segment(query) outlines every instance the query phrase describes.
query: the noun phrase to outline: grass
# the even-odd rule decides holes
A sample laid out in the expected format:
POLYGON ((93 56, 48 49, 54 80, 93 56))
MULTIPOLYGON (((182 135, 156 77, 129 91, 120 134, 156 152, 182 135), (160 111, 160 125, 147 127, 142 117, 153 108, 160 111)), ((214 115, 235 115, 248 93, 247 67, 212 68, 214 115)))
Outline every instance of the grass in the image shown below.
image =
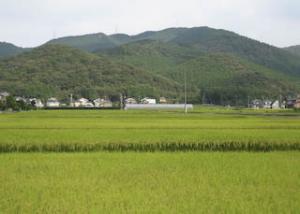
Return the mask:
POLYGON ((258 111, 243 109, 239 110, 220 108, 197 108, 196 110, 186 115, 178 111, 121 111, 117 110, 95 111, 74 111, 70 110, 56 111, 42 111, 24 112, 13 114, 0 114, 0 152, 70 152, 93 151, 236 151, 263 151, 286 150, 300 150, 300 114, 289 110, 281 111, 258 111))
POLYGON ((32 153, 28 154, 14 153, 0 155, 0 213, 6 213, 298 213, 300 206, 300 156, 298 152, 248 153, 244 152, 214 153, 121 153, 101 153, 73 153, 69 154, 61 153, 32 153))

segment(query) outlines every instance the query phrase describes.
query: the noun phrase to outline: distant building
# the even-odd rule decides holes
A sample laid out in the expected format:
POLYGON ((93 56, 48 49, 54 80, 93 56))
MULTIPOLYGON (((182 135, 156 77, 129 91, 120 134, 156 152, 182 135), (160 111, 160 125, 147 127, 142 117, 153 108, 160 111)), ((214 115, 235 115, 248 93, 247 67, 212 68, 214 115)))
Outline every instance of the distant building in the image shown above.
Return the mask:
POLYGON ((125 104, 137 104, 137 103, 136 99, 132 98, 128 98, 126 99, 125 100, 125 104))
POLYGON ((52 108, 50 107, 55 107, 53 108, 58 107, 60 106, 60 103, 56 98, 52 97, 53 98, 49 98, 47 101, 46 106, 52 108))
POLYGON ((162 104, 167 104, 167 99, 164 97, 160 97, 159 103, 162 104))
POLYGON ((276 101, 272 102, 271 107, 273 109, 280 109, 281 108, 280 103, 277 99, 276 101))
POLYGON ((5 100, 6 98, 6 97, 10 96, 10 93, 6 92, 0 92, 0 100, 5 100))
POLYGON ((270 100, 264 100, 263 103, 263 108, 266 109, 271 109, 272 107, 272 101, 270 100))
POLYGON ((300 109, 300 99, 297 99, 294 105, 294 108, 299 109, 300 109))
POLYGON ((297 99, 287 99, 286 102, 286 108, 294 108, 294 107, 296 103, 297 99))
MULTIPOLYGON (((31 105, 32 104, 34 107, 39 108, 43 108, 44 106, 44 105, 41 100, 36 98, 31 98, 33 99, 29 99, 31 105)), ((54 107, 59 107, 57 106, 51 106, 54 107)), ((50 107, 49 105, 48 107, 50 107)), ((48 106, 48 103, 47 104, 48 106)))
POLYGON ((145 97, 147 98, 143 98, 141 101, 142 104, 156 104, 156 99, 149 98, 145 97))
POLYGON ((250 105, 251 108, 256 109, 262 108, 263 104, 263 102, 261 100, 257 99, 256 99, 252 101, 250 105))
POLYGON ((99 99, 95 99, 94 102, 95 107, 99 108, 103 107, 101 108, 105 107, 103 108, 108 108, 113 106, 113 104, 109 99, 97 98, 99 99))
POLYGON ((90 108, 94 107, 94 104, 87 99, 85 98, 81 98, 77 100, 76 100, 74 104, 75 107, 83 107, 90 108))

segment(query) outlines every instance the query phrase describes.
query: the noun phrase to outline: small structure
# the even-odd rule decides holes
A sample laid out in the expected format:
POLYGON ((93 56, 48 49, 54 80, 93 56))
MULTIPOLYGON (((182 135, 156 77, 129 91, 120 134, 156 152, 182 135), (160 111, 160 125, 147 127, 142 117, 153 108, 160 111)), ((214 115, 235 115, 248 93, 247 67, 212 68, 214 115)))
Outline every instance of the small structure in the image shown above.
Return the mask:
POLYGON ((257 99, 256 99, 252 101, 250 105, 251 108, 256 109, 262 108, 263 104, 261 100, 257 99))
POLYGON ((10 96, 10 93, 6 92, 0 92, 0 100, 5 100, 6 98, 6 97, 10 96))
POLYGON ((136 109, 142 109, 159 110, 164 110, 177 109, 185 110, 185 107, 190 110, 194 109, 192 104, 186 104, 188 105, 182 104, 126 104, 125 106, 125 110, 136 109))
POLYGON ((94 102, 95 107, 100 108, 109 108, 113 106, 113 104, 109 99, 103 98, 105 99, 101 98, 97 98, 99 99, 95 99, 94 102))
POLYGON ((300 109, 300 99, 297 99, 294 105, 295 110, 296 109, 300 109))
POLYGON ((143 98, 141 101, 142 104, 156 104, 156 99, 145 97, 147 98, 143 98))
POLYGON ((29 99, 31 105, 37 108, 43 108, 44 106, 44 105, 41 100, 36 98, 31 98, 33 99, 29 99))
POLYGON ((125 100, 125 104, 137 104, 137 103, 136 99, 132 98, 128 98, 126 99, 125 100))
POLYGON ((272 107, 272 101, 270 100, 264 100, 263 103, 263 108, 266 109, 271 109, 272 107))
POLYGON ((78 99, 76 102, 75 100, 74 106, 77 107, 93 108, 94 106, 94 104, 87 99, 85 98, 82 98, 78 99))
POLYGON ((164 97, 160 97, 159 103, 162 104, 167 104, 167 99, 164 97))
POLYGON ((280 103, 278 100, 274 100, 276 101, 272 102, 271 107, 273 109, 280 109, 281 108, 280 103))
POLYGON ((294 108, 294 107, 296 103, 297 99, 287 99, 286 102, 286 108, 294 108))
POLYGON ((60 103, 56 98, 52 97, 53 98, 49 98, 47 101, 46 106, 50 108, 55 108, 60 106, 60 103))

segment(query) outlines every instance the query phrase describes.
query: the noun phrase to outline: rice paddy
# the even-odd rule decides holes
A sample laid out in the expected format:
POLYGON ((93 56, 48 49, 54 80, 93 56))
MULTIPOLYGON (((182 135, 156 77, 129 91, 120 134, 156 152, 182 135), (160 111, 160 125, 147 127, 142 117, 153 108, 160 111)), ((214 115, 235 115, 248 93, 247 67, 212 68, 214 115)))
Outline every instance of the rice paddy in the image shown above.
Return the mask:
POLYGON ((0 213, 299 213, 300 206, 300 114, 291 110, 279 111, 262 111, 213 108, 198 108, 188 114, 177 111, 120 111, 116 110, 94 111, 51 110, 0 114, 0 213))
POLYGON ((83 153, 53 153, 49 154, 39 153, 31 153, 25 154, 17 153, 0 155, 0 213, 298 213, 300 209, 300 156, 298 152, 282 152, 260 153, 235 152, 221 153, 217 152, 164 153, 109 153, 102 152, 89 154, 83 153))
POLYGON ((201 108, 186 115, 177 111, 119 111, 115 110, 99 111, 37 111, 12 114, 0 114, 0 152, 81 152, 104 151, 267 151, 300 150, 300 114, 292 111, 278 112, 274 111, 264 112, 250 110, 246 111, 219 109, 208 110, 201 108))

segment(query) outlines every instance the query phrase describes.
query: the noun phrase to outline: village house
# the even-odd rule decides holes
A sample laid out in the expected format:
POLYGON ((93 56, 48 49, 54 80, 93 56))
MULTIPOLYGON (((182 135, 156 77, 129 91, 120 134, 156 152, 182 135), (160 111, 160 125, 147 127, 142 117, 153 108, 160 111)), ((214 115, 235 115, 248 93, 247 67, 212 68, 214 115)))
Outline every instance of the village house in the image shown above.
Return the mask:
POLYGON ((280 109, 281 108, 280 103, 277 99, 276 101, 272 102, 271 107, 273 109, 280 109))
POLYGON ((256 109, 262 108, 263 104, 261 100, 256 99, 252 101, 250 105, 251 108, 256 109))
POLYGON ((56 98, 52 97, 53 98, 49 98, 47 101, 46 106, 51 108, 52 107, 53 108, 61 106, 60 105, 60 103, 56 98))
POLYGON ((141 101, 142 104, 156 104, 156 99, 154 99, 146 97, 147 98, 143 98, 141 101))
POLYGON ((87 99, 85 98, 81 98, 77 100, 76 100, 74 104, 75 107, 83 107, 90 108, 94 107, 94 104, 87 99))
POLYGON ((297 99, 294 105, 294 108, 299 109, 300 109, 300 99, 297 99))
POLYGON ((263 108, 266 109, 271 109, 272 107, 272 101, 270 100, 264 100, 263 103, 263 108))
POLYGON ((44 105, 41 100, 42 99, 33 98, 31 99, 29 99, 31 105, 32 105, 37 108, 43 108, 44 106, 44 105))
POLYGON ((125 100, 125 104, 137 104, 137 103, 136 99, 132 98, 128 98, 126 99, 125 100))
POLYGON ((97 98, 99 99, 95 99, 94 102, 95 107, 99 108, 104 107, 104 108, 108 108, 113 106, 113 104, 109 99, 103 98, 105 99, 101 98, 97 98))
POLYGON ((160 97, 159 103, 162 104, 167 104, 167 99, 164 97, 160 97))
POLYGON ((6 97, 10 96, 10 93, 6 92, 0 92, 0 100, 5 100, 6 98, 6 97))

